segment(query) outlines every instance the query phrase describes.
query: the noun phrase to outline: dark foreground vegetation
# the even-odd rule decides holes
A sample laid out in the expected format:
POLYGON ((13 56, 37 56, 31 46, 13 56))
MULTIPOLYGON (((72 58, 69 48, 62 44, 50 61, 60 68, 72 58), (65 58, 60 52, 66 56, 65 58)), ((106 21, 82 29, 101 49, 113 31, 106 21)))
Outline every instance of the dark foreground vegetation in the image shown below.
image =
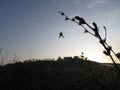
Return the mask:
POLYGON ((120 79, 115 70, 112 64, 102 64, 90 61, 86 61, 78 58, 64 58, 64 60, 59 58, 59 60, 55 61, 29 61, 21 62, 13 64, 8 64, 4 66, 0 66, 0 90, 120 90, 120 79))

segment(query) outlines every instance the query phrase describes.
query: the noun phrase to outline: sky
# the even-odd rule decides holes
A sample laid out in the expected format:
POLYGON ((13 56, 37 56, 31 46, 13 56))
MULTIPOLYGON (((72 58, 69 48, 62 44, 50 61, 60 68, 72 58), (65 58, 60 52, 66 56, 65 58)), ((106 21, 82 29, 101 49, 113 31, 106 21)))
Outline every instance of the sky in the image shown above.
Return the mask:
POLYGON ((108 44, 112 46, 113 50, 116 52, 120 52, 120 38, 119 40, 120 28, 119 24, 120 18, 120 0, 0 0, 0 48, 2 48, 2 51, 0 55, 0 58, 6 58, 6 61, 9 62, 15 57, 21 61, 34 58, 36 59, 55 58, 55 59, 60 56, 62 57, 69 56, 80 56, 83 51, 85 56, 89 58, 88 59, 99 62, 111 62, 111 60, 102 53, 104 49, 99 43, 99 40, 95 38, 88 34, 84 34, 84 29, 75 23, 73 22, 63 20, 65 19, 57 12, 59 11, 63 11, 68 17, 72 18, 75 16, 79 16, 84 18, 91 26, 93 22, 96 22, 99 28, 100 33, 103 38, 104 36, 104 31, 103 26, 106 26, 107 30, 107 40, 108 44), (58 38, 58 33, 62 31, 65 37, 66 38, 58 38))

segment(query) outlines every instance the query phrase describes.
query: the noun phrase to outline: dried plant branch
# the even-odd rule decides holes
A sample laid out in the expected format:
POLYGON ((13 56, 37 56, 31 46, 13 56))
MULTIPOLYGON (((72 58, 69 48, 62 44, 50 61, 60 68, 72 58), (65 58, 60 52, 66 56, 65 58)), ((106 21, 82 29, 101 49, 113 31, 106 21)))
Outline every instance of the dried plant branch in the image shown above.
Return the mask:
POLYGON ((106 39, 107 33, 106 32, 106 28, 104 25, 103 27, 105 30, 105 37, 103 40, 99 32, 97 24, 95 22, 91 23, 93 24, 93 27, 88 24, 82 17, 76 16, 75 17, 71 19, 66 15, 65 16, 64 12, 59 11, 60 14, 65 17, 65 20, 69 20, 76 23, 81 26, 83 27, 84 31, 84 33, 88 33, 97 38, 98 40, 99 38, 99 43, 104 47, 105 51, 103 51, 103 53, 111 58, 112 62, 113 62, 116 69, 118 70, 120 76, 120 71, 114 59, 111 54, 111 51, 118 59, 119 61, 119 59, 116 54, 112 49, 112 47, 107 44, 106 39), (85 25, 93 31, 94 33, 91 32, 87 29, 86 28, 84 25, 85 25))

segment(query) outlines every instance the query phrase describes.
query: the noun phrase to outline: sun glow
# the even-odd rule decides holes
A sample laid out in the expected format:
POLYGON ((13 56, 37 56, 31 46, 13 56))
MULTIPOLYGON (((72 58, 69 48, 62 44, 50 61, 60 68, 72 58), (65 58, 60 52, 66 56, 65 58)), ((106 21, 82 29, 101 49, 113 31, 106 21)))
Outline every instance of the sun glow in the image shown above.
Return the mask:
POLYGON ((96 62, 105 63, 105 62, 109 63, 109 61, 104 57, 102 53, 98 51, 93 51, 89 50, 85 52, 85 56, 87 56, 89 60, 91 60, 96 62))

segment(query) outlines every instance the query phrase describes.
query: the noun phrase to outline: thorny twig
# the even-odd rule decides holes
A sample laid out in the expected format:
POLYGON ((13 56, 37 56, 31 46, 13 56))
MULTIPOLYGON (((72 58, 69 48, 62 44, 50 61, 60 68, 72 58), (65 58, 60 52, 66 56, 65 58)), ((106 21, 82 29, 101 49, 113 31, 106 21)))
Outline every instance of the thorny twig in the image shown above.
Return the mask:
POLYGON ((117 56, 116 54, 112 49, 112 47, 107 44, 106 40, 106 35, 107 35, 106 31, 106 27, 104 25, 103 27, 105 30, 105 37, 103 40, 101 37, 99 33, 99 31, 96 23, 95 22, 91 23, 93 24, 93 27, 88 24, 82 17, 76 16, 73 18, 72 19, 68 17, 64 14, 64 12, 59 11, 60 14, 65 17, 65 20, 69 20, 74 22, 83 27, 84 29, 84 33, 88 33, 95 37, 99 39, 99 43, 104 47, 105 51, 103 51, 103 53, 111 58, 112 62, 113 62, 115 67, 118 71, 118 72, 120 76, 120 71, 116 63, 115 62, 114 58, 112 57, 111 52, 116 56, 118 60, 120 60, 117 56), (84 25, 88 26, 93 32, 93 33, 86 29, 86 27, 84 25))

